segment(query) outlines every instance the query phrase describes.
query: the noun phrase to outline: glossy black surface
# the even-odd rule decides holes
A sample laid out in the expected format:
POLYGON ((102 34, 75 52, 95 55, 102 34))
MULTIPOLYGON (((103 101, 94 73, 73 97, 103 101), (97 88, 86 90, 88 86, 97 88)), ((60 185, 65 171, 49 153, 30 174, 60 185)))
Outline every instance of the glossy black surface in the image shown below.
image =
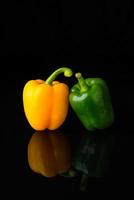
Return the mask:
MULTIPOLYGON (((14 66, 19 66, 19 69, 5 73, 6 78, 3 83, 1 94, 2 104, 1 103, 2 115, 2 166, 2 176, 5 187, 9 188, 13 187, 25 192, 29 188, 34 188, 31 190, 42 188, 43 192, 60 191, 68 192, 79 191, 79 187, 80 177, 72 178, 56 177, 52 179, 48 179, 32 172, 28 165, 27 158, 27 146, 32 134, 35 131, 31 128, 26 119, 23 111, 22 96, 22 91, 25 83, 28 80, 36 78, 45 78, 58 67, 62 65, 58 64, 55 66, 40 62, 40 58, 34 62, 34 56, 31 61, 25 61, 25 68, 23 68, 23 64, 14 59, 14 66), (34 67, 27 72, 26 66, 34 67)), ((133 172, 132 163, 133 129, 133 101, 132 90, 133 92, 132 76, 129 71, 127 65, 118 72, 115 65, 110 66, 100 66, 84 65, 79 66, 77 65, 67 65, 72 68, 74 72, 81 71, 85 77, 91 76, 104 78, 109 86, 115 114, 115 120, 113 125, 108 129, 104 131, 108 134, 113 134, 115 138, 116 144, 114 149, 110 167, 109 167, 107 175, 101 179, 93 178, 89 179, 88 191, 96 189, 99 190, 105 187, 109 190, 111 190, 111 184, 114 189, 118 189, 118 185, 124 186, 133 172)), ((86 132, 70 107, 67 119, 61 128, 63 132, 71 138, 71 143, 75 144, 79 138, 80 135, 86 132)), ((71 87, 75 82, 74 78, 67 79, 60 75, 59 80, 64 81, 71 87)), ((102 130, 99 134, 103 134, 102 130)))
MULTIPOLYGON (((25 83, 29 80, 39 78, 46 79, 48 75, 60 66, 65 65, 72 68, 74 72, 82 71, 84 77, 99 77, 104 78, 109 87, 115 113, 115 119, 114 124, 106 131, 115 134, 116 145, 113 154, 113 158, 107 175, 102 179, 90 178, 87 191, 103 191, 124 190, 131 187, 130 180, 132 180, 133 168, 133 136, 134 130, 133 126, 134 100, 133 68, 134 64, 134 49, 133 10, 128 0, 126 3, 121 2, 121 6, 117 1, 111 4, 110 1, 103 3, 99 1, 96 4, 90 1, 90 7, 85 4, 64 3, 57 1, 45 1, 40 2, 32 1, 32 3, 17 3, 13 2, 7 3, 4 2, 1 7, 3 34, 0 48, 2 52, 0 62, 1 74, 0 72, 1 92, 0 98, 1 100, 1 149, 1 181, 3 188, 6 192, 10 189, 15 194, 17 189, 22 194, 33 193, 68 192, 79 191, 79 177, 69 179, 59 176, 53 179, 48 179, 34 173, 29 168, 27 161, 27 145, 34 131, 29 125, 24 115, 22 101, 22 91, 25 83)), ((67 119, 62 127, 65 131, 67 135, 73 135, 74 143, 78 136, 85 131, 70 108, 67 119)), ((65 82, 71 88, 75 82, 74 78, 65 78, 61 75, 58 79, 65 82)))

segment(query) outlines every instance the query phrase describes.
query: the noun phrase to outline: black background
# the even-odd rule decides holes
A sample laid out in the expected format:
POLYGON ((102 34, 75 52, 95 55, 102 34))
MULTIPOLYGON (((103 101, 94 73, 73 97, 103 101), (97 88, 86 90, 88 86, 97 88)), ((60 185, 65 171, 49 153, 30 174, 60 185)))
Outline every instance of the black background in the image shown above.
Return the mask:
MULTIPOLYGON (((16 192, 16 188, 25 194, 29 191, 53 192, 62 191, 66 192, 78 191, 78 186, 79 180, 75 179, 69 179, 58 177, 50 180, 33 173, 29 168, 26 155, 28 141, 34 132, 27 122, 23 113, 22 98, 22 92, 24 85, 28 80, 39 78, 45 79, 57 68, 64 65, 72 68, 74 72, 82 71, 84 77, 101 77, 105 79, 109 87, 115 113, 115 121, 110 131, 118 135, 118 145, 113 162, 108 175, 104 180, 92 179, 88 191, 97 190, 101 191, 110 190, 115 190, 131 188, 130 180, 132 179, 133 169, 132 165, 133 157, 133 106, 134 98, 133 94, 134 88, 133 80, 134 50, 134 20, 133 7, 130 1, 91 1, 87 3, 81 2, 72 3, 53 0, 49 1, 16 2, 12 1, 10 3, 4 2, 1 6, 1 24, 3 32, 0 48, 1 48, 1 61, 0 65, 1 69, 1 116, 2 148, 1 155, 2 177, 1 181, 6 189, 12 188, 12 192, 16 192)), ((77 118, 70 108, 67 120, 64 124, 64 128, 73 134, 79 132, 82 128, 77 118)), ((59 80, 66 82, 71 88, 75 82, 74 78, 67 79, 60 75, 59 80)))

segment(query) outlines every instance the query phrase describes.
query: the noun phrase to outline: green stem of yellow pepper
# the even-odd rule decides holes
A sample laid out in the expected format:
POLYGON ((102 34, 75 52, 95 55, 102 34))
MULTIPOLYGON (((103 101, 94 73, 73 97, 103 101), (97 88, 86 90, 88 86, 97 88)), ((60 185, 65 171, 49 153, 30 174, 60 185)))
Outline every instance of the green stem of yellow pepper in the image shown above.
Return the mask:
POLYGON ((46 83, 47 84, 51 85, 52 83, 56 78, 59 74, 64 73, 64 76, 69 77, 71 77, 73 73, 71 69, 70 68, 62 67, 64 68, 60 68, 53 72, 50 76, 50 77, 47 78, 46 83))

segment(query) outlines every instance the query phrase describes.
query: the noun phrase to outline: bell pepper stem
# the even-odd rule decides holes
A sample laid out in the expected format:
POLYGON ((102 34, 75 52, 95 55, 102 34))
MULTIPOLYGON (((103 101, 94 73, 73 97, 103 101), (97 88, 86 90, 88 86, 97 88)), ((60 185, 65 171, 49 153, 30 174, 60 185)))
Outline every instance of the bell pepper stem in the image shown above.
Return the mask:
POLYGON ((61 67, 63 68, 60 68, 55 71, 47 78, 46 83, 47 84, 51 85, 54 80, 56 79, 59 74, 64 73, 64 76, 67 77, 71 77, 73 73, 71 69, 66 67, 61 67))
POLYGON ((80 91, 83 92, 87 91, 89 88, 86 82, 82 76, 82 74, 78 72, 78 73, 75 74, 75 76, 77 79, 79 83, 80 87, 80 91))
POLYGON ((86 174, 82 174, 81 180, 80 183, 80 189, 81 191, 85 191, 87 187, 88 181, 88 176, 86 174))

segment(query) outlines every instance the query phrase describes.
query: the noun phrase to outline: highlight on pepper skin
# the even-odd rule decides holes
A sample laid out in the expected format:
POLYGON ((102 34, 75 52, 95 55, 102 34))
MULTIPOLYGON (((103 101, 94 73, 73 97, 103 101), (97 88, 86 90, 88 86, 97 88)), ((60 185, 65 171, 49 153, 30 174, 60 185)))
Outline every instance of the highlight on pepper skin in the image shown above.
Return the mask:
POLYGON ((36 131, 32 136, 28 144, 27 153, 29 167, 36 173, 38 173, 46 177, 54 177, 58 175, 59 174, 65 173, 70 169, 72 160, 71 146, 66 136, 62 134, 58 133, 54 131, 47 133, 43 131, 36 131))

